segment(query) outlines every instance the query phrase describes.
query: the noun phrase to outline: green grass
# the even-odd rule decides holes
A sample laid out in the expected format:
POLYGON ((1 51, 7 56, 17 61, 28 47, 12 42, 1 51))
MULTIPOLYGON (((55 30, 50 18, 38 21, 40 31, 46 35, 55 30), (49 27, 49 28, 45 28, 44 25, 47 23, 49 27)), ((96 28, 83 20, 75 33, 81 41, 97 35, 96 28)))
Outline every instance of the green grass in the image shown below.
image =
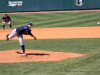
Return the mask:
MULTIPOLYGON (((80 38, 81 39, 75 38, 77 39, 38 39, 35 41, 34 39, 28 40, 24 40, 25 47, 26 49, 39 50, 49 51, 60 52, 70 52, 81 53, 85 55, 85 56, 77 58, 63 60, 61 61, 54 61, 42 62, 44 61, 36 62, 29 62, 11 63, 0 63, 0 75, 100 75, 100 38, 80 38)), ((96 26, 100 26, 96 24, 100 19, 99 14, 100 16, 100 12, 98 11, 94 11, 92 12, 67 12, 49 13, 41 13, 23 14, 9 14, 9 15, 12 19, 12 27, 14 28, 22 26, 27 24, 28 21, 32 21, 34 24, 33 28, 43 28, 62 27, 77 27, 96 26)), ((17 49, 21 49, 20 45, 18 40, 12 40, 8 41, 4 40, 0 40, 0 51, 13 50, 17 49)), ((9 28, 9 25, 6 24, 6 28, 9 28)), ((4 16, 0 14, 0 18, 4 16)), ((0 25, 0 29, 2 29, 2 25, 0 25)))
MULTIPOLYGON (((50 62, 31 62, 15 63, 1 63, 0 66, 0 74, 3 75, 19 75, 17 74, 22 75, 74 75, 72 74, 77 75, 79 74, 84 75, 90 75, 88 74, 95 75, 99 75, 100 73, 100 50, 99 52, 100 48, 100 39, 98 38, 87 39, 89 38, 85 39, 41 39, 34 41, 36 40, 24 40, 24 41, 26 48, 26 49, 39 50, 51 51, 60 52, 72 52, 85 54, 85 56, 84 57, 69 59, 56 62, 48 61, 50 62), (86 55, 89 54, 91 55, 86 55), (82 72, 83 71, 85 72, 82 72), (90 72, 87 72, 88 71, 90 72)), ((7 41, 2 40, 1 42, 0 40, 0 50, 3 51, 8 50, 21 49, 20 45, 19 44, 18 40, 11 40, 7 42, 7 41)))
MULTIPOLYGON (((25 46, 26 49, 39 50, 55 51, 58 52, 58 51, 61 52, 73 52, 78 53, 76 52, 81 53, 89 53, 93 51, 94 51, 95 47, 96 49, 100 49, 99 45, 100 47, 100 38, 95 38, 93 39, 39 39, 35 41, 34 39, 30 40, 24 40, 24 43, 26 47, 25 46)), ((0 48, 1 52, 3 50, 10 50, 21 49, 20 44, 19 46, 19 41, 18 40, 14 40, 6 41, 2 40, 1 42, 0 40, 0 48)))
MULTIPOLYGON (((98 26, 97 23, 98 21, 99 23, 100 18, 99 16, 100 12, 98 11, 94 11, 90 12, 66 12, 50 13, 39 13, 23 14, 7 14, 11 17, 12 21, 12 24, 13 28, 16 28, 27 24, 28 21, 32 21, 34 24, 34 26, 32 27, 37 28, 42 28, 57 27, 76 27, 91 26, 98 26)), ((9 25, 6 24, 6 28, 9 28, 9 25)), ((3 16, 3 14, 0 14, 1 19, 3 16)), ((2 28, 2 25, 0 25, 0 28, 2 28)))

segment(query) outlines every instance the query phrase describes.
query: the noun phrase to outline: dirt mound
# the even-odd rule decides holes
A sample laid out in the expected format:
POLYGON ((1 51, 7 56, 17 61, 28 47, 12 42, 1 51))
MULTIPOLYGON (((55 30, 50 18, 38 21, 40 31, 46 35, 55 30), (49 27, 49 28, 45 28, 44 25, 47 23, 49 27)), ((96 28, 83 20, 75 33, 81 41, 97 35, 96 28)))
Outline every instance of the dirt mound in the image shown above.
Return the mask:
POLYGON ((62 61, 60 60, 71 58, 80 57, 85 56, 83 54, 73 53, 59 52, 44 51, 38 50, 26 50, 26 52, 27 56, 25 58, 23 55, 22 50, 8 50, 6 51, 0 51, 0 63, 7 63, 22 62, 28 62, 33 61, 37 62, 38 61, 62 61))

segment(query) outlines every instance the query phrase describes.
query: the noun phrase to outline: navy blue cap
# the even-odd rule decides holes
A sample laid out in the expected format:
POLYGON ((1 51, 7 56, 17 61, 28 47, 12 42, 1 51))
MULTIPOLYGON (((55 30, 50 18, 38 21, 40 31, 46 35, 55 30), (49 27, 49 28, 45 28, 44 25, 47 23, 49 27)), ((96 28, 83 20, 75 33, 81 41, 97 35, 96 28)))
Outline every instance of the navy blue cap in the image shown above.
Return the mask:
POLYGON ((28 22, 27 24, 29 25, 33 25, 32 22, 28 22))

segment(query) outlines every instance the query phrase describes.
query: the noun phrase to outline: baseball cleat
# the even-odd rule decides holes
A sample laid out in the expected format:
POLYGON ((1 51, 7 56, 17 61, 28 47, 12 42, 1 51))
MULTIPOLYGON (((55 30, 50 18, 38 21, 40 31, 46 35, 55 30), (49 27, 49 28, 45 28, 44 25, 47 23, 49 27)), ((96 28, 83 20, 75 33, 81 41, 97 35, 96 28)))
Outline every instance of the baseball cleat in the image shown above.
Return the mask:
POLYGON ((26 53, 23 53, 23 56, 26 57, 27 56, 26 53))
POLYGON ((12 30, 12 28, 9 29, 12 30))
POLYGON ((8 36, 10 35, 8 34, 7 33, 6 38, 7 42, 9 40, 8 36))

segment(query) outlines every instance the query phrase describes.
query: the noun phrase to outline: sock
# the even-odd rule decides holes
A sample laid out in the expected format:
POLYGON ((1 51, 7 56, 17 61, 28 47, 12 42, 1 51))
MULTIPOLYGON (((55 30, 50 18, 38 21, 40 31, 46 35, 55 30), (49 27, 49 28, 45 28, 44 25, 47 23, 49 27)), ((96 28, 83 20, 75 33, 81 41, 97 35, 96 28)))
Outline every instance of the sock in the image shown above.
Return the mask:
POLYGON ((23 45, 21 45, 21 47, 23 51, 24 54, 25 52, 25 46, 23 45))
POLYGON ((5 26, 2 27, 5 28, 5 26))
POLYGON ((10 24, 10 28, 12 28, 12 26, 10 24))

